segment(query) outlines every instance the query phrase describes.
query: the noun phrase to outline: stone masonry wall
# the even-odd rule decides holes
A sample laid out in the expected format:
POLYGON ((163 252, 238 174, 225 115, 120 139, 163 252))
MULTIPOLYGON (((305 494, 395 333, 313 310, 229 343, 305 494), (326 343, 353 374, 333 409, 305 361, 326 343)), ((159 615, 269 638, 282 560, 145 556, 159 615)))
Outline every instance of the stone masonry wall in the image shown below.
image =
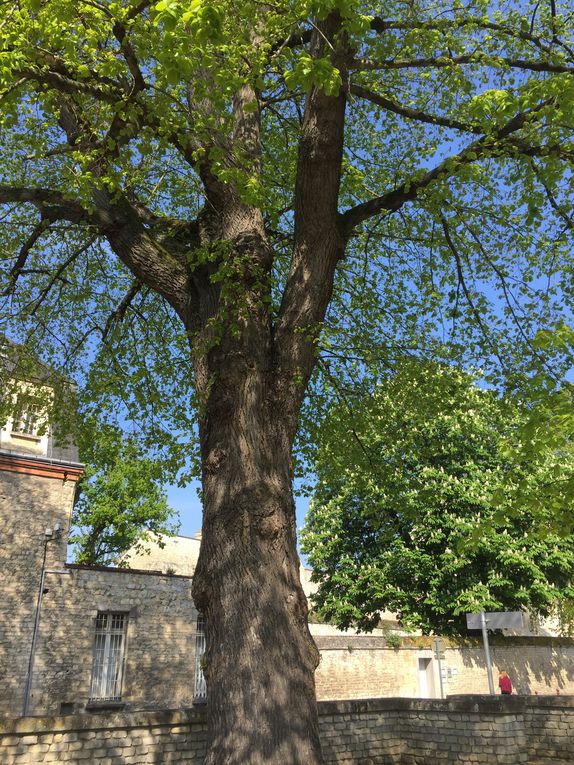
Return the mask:
POLYGON ((330 765, 349 765, 373 763, 380 765, 436 765, 462 762, 474 765, 519 765, 528 763, 528 753, 522 712, 500 704, 500 698, 479 701, 416 701, 409 699, 383 699, 360 702, 327 702, 322 704, 321 737, 326 762, 330 765))
MULTIPOLYGON (((536 761, 542 748, 544 762, 569 763, 574 746, 574 698, 473 697, 446 700, 380 699, 360 701, 324 702, 319 704, 320 728, 326 765, 433 765, 463 763, 470 765, 527 765, 536 761)), ((59 716, 0 721, 0 765, 152 765, 201 765, 205 749, 205 716, 202 708, 188 710, 59 716)))
POLYGON ((553 699, 554 707, 537 705, 525 706, 525 729, 529 731, 529 750, 532 758, 546 763, 555 760, 571 763, 574 755, 574 710, 572 706, 566 707, 557 699, 553 699))
MULTIPOLYGON (((430 646, 430 638, 426 639, 429 646, 424 648, 424 638, 415 640, 403 639, 403 647, 395 649, 386 647, 384 638, 371 636, 349 636, 344 637, 320 636, 315 638, 321 657, 316 674, 317 695, 319 699, 355 699, 381 697, 440 697, 439 667, 430 646), (425 688, 421 687, 421 666, 428 666, 425 688)), ((574 695, 574 642, 568 639, 527 637, 506 637, 492 639, 491 650, 495 684, 500 670, 505 669, 511 676, 516 694, 574 695)), ((454 647, 445 647, 444 657, 441 663, 444 695, 488 693, 488 683, 483 649, 480 640, 454 647)))
POLYGON ((48 762, 54 765, 202 765, 205 749, 205 714, 191 710, 156 712, 125 712, 109 714, 74 715, 56 717, 24 718, 11 723, 0 721, 0 765, 41 765, 48 762))
POLYGON ((47 573, 30 699, 30 714, 58 714, 63 704, 70 710, 82 710, 89 700, 97 611, 118 611, 127 613, 127 634, 125 666, 121 700, 126 709, 157 709, 190 706, 193 701, 195 658, 195 632, 197 616, 191 597, 191 578, 128 570, 69 566, 63 572, 47 573))
MULTIPOLYGON (((20 714, 23 702, 23 690, 25 686, 41 572, 45 541, 44 530, 60 522, 63 532, 67 530, 75 489, 74 481, 0 471, 0 714, 20 714)), ((51 568, 62 567, 66 556, 66 542, 64 533, 59 540, 53 539, 46 543, 46 565, 51 568)))

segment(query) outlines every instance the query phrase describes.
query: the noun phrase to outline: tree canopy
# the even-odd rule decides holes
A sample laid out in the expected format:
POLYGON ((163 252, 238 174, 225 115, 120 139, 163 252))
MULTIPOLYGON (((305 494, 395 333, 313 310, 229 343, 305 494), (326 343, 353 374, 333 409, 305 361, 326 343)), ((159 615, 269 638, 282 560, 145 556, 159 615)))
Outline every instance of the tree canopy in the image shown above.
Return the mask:
MULTIPOLYGON (((316 468, 318 483, 303 533, 303 551, 307 553, 320 589, 312 598, 320 614, 344 628, 355 626, 368 631, 376 626, 383 611, 394 611, 404 626, 440 633, 466 633, 466 612, 528 609, 533 615, 557 615, 574 596, 574 536, 552 526, 553 511, 526 504, 509 519, 499 512, 501 497, 512 495, 519 483, 526 481, 536 499, 538 488, 554 477, 557 463, 512 454, 510 444, 517 445, 530 413, 526 408, 479 387, 470 375, 448 367, 409 362, 382 382, 372 394, 354 401, 351 413, 346 405, 334 407, 325 422, 316 468)), ((574 476, 574 458, 560 455, 560 475, 571 480, 574 476)))
POLYGON ((467 361, 479 358, 505 385, 518 386, 542 368, 558 382, 572 359, 558 347, 541 350, 532 343, 538 331, 571 319, 574 58, 572 8, 555 0, 497 0, 409 1, 313 0, 262 4, 249 0, 23 0, 5 5, 0 28, 0 165, 2 326, 73 378, 112 424, 133 420, 154 456, 167 459, 171 470, 201 473, 204 509, 202 545, 193 586, 194 599, 207 616, 208 763, 321 762, 313 679, 317 656, 305 623, 306 605, 298 579, 292 482, 295 436, 311 434, 310 418, 356 377, 373 376, 403 353, 467 361))
POLYGON ((76 562, 86 564, 117 564, 122 553, 129 549, 141 548, 149 538, 172 533, 177 530, 177 524, 173 519, 173 512, 168 504, 164 486, 165 470, 163 465, 142 453, 141 447, 133 437, 126 436, 118 429, 88 420, 83 422, 80 431, 80 453, 87 466, 78 486, 79 493, 74 506, 72 518, 72 532, 69 539, 76 562))

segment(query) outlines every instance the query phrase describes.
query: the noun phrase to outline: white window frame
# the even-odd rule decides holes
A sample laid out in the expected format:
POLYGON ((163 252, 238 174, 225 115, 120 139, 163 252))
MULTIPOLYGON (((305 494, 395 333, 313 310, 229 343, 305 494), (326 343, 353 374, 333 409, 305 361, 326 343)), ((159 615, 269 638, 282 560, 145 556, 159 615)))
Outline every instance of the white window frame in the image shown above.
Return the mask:
POLYGON ((120 611, 98 611, 95 620, 95 632, 89 702, 121 702, 122 696, 126 651, 128 619, 128 612, 120 611))

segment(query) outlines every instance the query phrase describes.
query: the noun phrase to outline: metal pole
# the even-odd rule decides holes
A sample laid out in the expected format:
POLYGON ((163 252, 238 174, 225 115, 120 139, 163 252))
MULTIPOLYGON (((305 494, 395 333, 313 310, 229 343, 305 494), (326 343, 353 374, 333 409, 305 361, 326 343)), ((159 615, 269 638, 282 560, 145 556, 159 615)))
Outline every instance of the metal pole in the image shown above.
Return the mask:
POLYGON ((437 654, 438 667, 439 675, 440 697, 442 699, 444 699, 443 681, 442 672, 441 655, 439 651, 437 654))
POLYGON ((44 546, 40 584, 38 595, 31 647, 25 684, 23 705, 22 712, 22 716, 27 716, 29 704, 29 699, 32 682, 32 676, 40 617, 43 595, 45 575, 45 568, 47 548, 49 539, 47 536, 44 541, 44 546))
POLYGON ((482 633, 486 664, 489 687, 489 691, 491 695, 494 695, 494 685, 488 638, 486 615, 483 610, 480 615, 482 633))

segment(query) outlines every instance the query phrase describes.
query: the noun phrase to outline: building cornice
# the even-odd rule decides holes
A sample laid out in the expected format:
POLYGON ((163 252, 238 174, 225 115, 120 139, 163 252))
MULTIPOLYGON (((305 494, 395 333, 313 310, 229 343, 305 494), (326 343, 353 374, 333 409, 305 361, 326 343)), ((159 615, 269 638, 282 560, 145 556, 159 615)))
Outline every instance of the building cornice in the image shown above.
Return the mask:
POLYGON ((61 461, 38 457, 20 455, 13 453, 0 452, 0 471, 10 472, 75 482, 79 480, 84 471, 84 466, 79 463, 68 463, 61 461))

